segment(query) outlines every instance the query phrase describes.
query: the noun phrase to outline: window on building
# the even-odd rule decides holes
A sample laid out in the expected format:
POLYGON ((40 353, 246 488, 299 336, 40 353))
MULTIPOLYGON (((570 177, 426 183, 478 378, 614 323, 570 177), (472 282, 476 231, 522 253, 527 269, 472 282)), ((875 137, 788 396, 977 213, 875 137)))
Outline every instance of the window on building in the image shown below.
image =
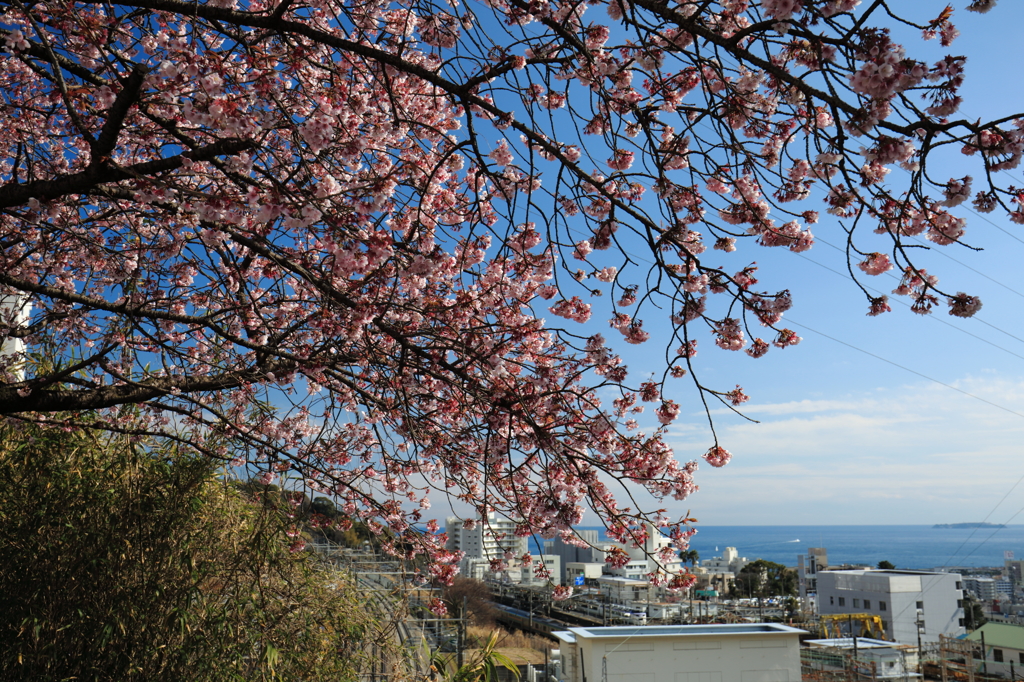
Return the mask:
POLYGON ((834 605, 834 596, 830 596, 830 605, 834 605))
POLYGON ((854 598, 853 601, 853 607, 856 608, 860 608, 860 599, 854 598))
POLYGON ((993 650, 993 659, 997 662, 1003 662, 1004 658, 1003 655, 1003 650, 997 648, 993 650))
POLYGON ((879 610, 882 611, 886 611, 887 609, 887 603, 884 601, 880 601, 879 604, 879 610))
POLYGON ((917 601, 916 604, 916 608, 919 610, 923 610, 924 606, 924 602, 922 601, 917 601))
POLYGON ((963 608, 963 600, 959 599, 957 601, 957 608, 963 608))
POLYGON ((959 621, 959 625, 960 627, 964 627, 965 620, 964 618, 960 618, 959 621))
POLYGON ((870 600, 865 599, 863 603, 863 606, 866 610, 871 608, 871 605, 870 600))
POLYGON ((1024 652, 1020 652, 1022 653, 1019 653, 1019 662, 1022 664, 1024 664, 1024 652))
POLYGON ((962 582, 958 581, 955 584, 955 589, 959 590, 963 589, 962 586, 962 582))
POLYGON ((839 597, 839 606, 845 606, 845 598, 843 597, 839 597))

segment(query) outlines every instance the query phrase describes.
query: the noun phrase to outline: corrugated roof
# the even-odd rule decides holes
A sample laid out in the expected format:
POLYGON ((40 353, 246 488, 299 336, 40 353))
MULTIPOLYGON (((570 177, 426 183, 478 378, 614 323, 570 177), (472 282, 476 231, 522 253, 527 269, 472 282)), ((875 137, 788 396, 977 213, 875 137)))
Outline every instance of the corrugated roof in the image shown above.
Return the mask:
POLYGON ((984 633, 986 646, 993 647, 1015 649, 1024 651, 1024 627, 1007 624, 989 622, 968 635, 967 639, 980 642, 982 633, 984 633))

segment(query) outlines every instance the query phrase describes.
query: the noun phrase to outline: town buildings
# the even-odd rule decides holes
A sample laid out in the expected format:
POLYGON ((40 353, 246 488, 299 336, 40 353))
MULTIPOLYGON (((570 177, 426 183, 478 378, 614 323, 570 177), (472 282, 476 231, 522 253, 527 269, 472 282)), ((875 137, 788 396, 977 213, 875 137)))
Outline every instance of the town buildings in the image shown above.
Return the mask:
POLYGON ((566 571, 570 563, 599 564, 603 565, 605 556, 603 549, 598 546, 598 531, 593 529, 583 529, 573 531, 586 546, 580 546, 569 543, 560 538, 544 541, 544 555, 557 555, 561 561, 559 574, 556 581, 560 584, 575 584, 567 575, 566 571))
POLYGON ((962 595, 962 579, 959 574, 924 571, 855 569, 851 570, 820 571, 817 575, 818 613, 823 614, 869 613, 880 617, 887 637, 899 642, 911 644, 937 642, 940 635, 959 636, 965 634, 962 595))
POLYGON ((720 591, 725 593, 735 577, 750 561, 745 557, 740 557, 735 547, 726 547, 722 555, 700 561, 699 566, 694 569, 702 588, 716 594, 720 591))
POLYGON ((643 545, 638 547, 631 547, 627 545, 620 545, 629 557, 628 563, 620 567, 609 566, 605 572, 611 575, 634 580, 647 580, 649 575, 659 572, 673 575, 682 571, 683 565, 676 552, 672 550, 670 559, 666 560, 659 557, 662 549, 672 546, 672 540, 649 523, 646 528, 647 536, 643 545))
POLYGON ((998 593, 997 588, 997 581, 991 578, 979 577, 972 577, 966 576, 963 580, 964 589, 971 593, 980 600, 990 602, 996 598, 998 593))
POLYGON ((721 556, 700 561, 700 566, 710 574, 728 574, 733 576, 741 571, 744 566, 751 562, 745 557, 739 557, 736 547, 726 547, 721 556))

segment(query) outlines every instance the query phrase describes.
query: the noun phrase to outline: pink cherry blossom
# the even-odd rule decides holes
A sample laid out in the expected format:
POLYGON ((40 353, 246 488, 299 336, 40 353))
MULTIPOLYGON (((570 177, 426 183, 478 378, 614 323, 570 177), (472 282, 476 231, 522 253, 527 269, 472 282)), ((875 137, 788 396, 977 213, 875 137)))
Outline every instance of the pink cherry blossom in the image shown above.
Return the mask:
POLYGON ((709 451, 702 456, 711 466, 718 468, 725 466, 731 460, 732 456, 727 450, 719 446, 715 446, 707 450, 709 451))
POLYGON ((958 294, 947 299, 950 309, 949 314, 954 316, 967 318, 972 316, 978 312, 982 307, 982 303, 979 298, 965 294, 959 291, 958 294))
POLYGON ((891 312, 891 308, 888 304, 888 297, 884 295, 879 297, 870 299, 870 307, 867 316, 877 316, 887 312, 891 312))
POLYGON ((737 406, 749 400, 749 396, 744 393, 742 388, 737 385, 735 389, 726 393, 725 396, 733 406, 737 406))
POLYGON ((665 400, 656 412, 659 422, 663 425, 667 425, 673 422, 678 417, 680 410, 679 404, 671 400, 665 400))
POLYGON ((570 598, 573 593, 573 587, 559 585, 552 588, 551 598, 555 601, 564 601, 570 598))
POLYGON ((881 253, 875 252, 868 255, 865 260, 858 263, 858 267, 867 274, 875 276, 879 275, 892 269, 893 265, 887 255, 881 253))
POLYGON ((615 150, 613 157, 607 161, 608 166, 613 169, 623 171, 628 169, 633 164, 634 154, 632 151, 624 150, 615 150))
POLYGON ((447 606, 441 598, 436 597, 430 600, 428 608, 434 615, 440 618, 446 617, 448 613, 447 606))
MULTIPOLYGON (((954 317, 977 313, 981 301, 922 270, 912 237, 937 250, 966 242, 977 212, 1024 225, 1024 193, 1006 173, 1024 162, 1024 116, 991 104, 991 120, 967 120, 965 57, 922 58, 921 37, 951 42, 958 32, 948 11, 931 18, 913 3, 860 3, 856 0, 722 0, 716 3, 611 0, 597 15, 588 3, 483 1, 491 21, 477 21, 479 6, 319 1, 310 5, 238 0, 183 4, 159 0, 106 3, 8 3, 0 31, 0 150, 0 339, 15 350, 0 356, 0 406, 6 419, 160 439, 236 466, 267 486, 281 477, 337 500, 339 529, 363 523, 393 555, 424 562, 423 575, 444 584, 454 579, 461 554, 447 547, 434 510, 449 496, 474 507, 465 527, 486 529, 489 512, 514 521, 517 535, 566 536, 590 510, 625 544, 653 521, 684 543, 689 519, 666 519, 658 504, 626 507, 605 482, 623 481, 637 500, 682 500, 696 492, 696 462, 679 462, 667 436, 687 405, 711 395, 740 407, 748 397, 741 389, 667 380, 689 374, 699 339, 755 357, 799 343, 799 335, 779 325, 792 305, 783 258, 763 272, 732 255, 741 243, 805 253, 816 246, 810 227, 843 235, 851 265, 872 276, 902 267, 895 295, 907 296, 913 313, 926 314, 945 301, 954 317), (936 175, 936 154, 960 148, 958 179, 936 175), (654 343, 639 376, 620 354, 625 347, 654 343), (593 310, 610 310, 611 340, 589 329, 593 310), (773 330, 746 343, 751 325, 773 330)), ((889 311, 888 297, 867 294, 870 316, 889 311)), ((969 9, 998 21, 992 0, 972 0, 969 9)), ((716 443, 704 458, 717 467, 731 456, 716 443)), ((652 579, 681 587, 690 579, 656 572, 652 579)))

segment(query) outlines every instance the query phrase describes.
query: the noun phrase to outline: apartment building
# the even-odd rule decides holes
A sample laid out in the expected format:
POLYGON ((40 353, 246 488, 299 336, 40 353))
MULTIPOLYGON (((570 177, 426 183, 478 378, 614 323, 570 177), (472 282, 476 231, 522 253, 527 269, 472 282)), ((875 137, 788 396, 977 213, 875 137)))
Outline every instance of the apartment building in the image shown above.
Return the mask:
POLYGON ((516 521, 491 513, 486 518, 467 520, 452 516, 446 519, 445 530, 448 537, 446 545, 447 550, 464 552, 464 557, 460 565, 460 570, 463 575, 480 579, 489 569, 491 560, 503 558, 508 550, 516 557, 523 556, 528 550, 529 537, 519 537, 515 536, 516 521))
POLYGON ((903 643, 917 644, 919 635, 921 643, 938 642, 939 635, 958 636, 965 634, 962 595, 962 578, 959 574, 923 571, 855 569, 849 570, 820 571, 817 575, 818 609, 819 614, 868 613, 881 617, 887 638, 903 643))

